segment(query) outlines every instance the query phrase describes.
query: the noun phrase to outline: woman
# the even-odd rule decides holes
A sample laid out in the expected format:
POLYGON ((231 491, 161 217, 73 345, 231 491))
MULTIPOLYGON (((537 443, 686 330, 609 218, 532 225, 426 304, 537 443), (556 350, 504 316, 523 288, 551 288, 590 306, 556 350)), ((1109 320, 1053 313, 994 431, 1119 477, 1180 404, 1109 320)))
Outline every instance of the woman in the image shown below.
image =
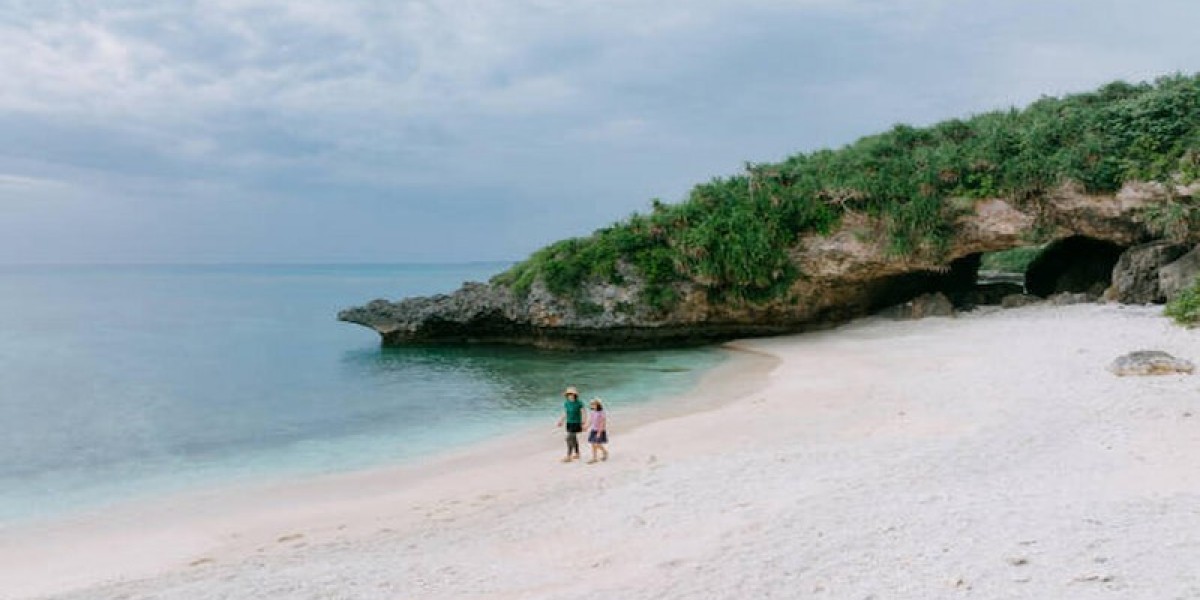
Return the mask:
POLYGON ((583 431, 583 403, 579 401, 577 389, 569 386, 563 394, 566 399, 563 405, 564 413, 558 420, 557 426, 562 427, 565 423, 566 433, 567 455, 561 461, 567 463, 580 458, 580 452, 577 434, 583 431))
POLYGON ((591 446, 592 456, 588 464, 597 463, 597 453, 600 453, 600 460, 606 461, 608 457, 608 452, 604 445, 608 442, 606 427, 606 415, 600 398, 593 398, 590 403, 591 413, 590 411, 588 427, 589 431, 588 441, 591 446))

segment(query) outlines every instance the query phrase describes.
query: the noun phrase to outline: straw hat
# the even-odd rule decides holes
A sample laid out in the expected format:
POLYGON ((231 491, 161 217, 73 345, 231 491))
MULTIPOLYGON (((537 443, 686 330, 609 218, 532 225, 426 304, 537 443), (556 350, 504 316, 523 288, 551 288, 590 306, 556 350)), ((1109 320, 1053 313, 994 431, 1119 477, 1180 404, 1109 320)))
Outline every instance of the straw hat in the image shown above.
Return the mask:
POLYGON ((573 396, 577 399, 579 395, 577 389, 572 386, 567 388, 563 393, 564 396, 573 396))

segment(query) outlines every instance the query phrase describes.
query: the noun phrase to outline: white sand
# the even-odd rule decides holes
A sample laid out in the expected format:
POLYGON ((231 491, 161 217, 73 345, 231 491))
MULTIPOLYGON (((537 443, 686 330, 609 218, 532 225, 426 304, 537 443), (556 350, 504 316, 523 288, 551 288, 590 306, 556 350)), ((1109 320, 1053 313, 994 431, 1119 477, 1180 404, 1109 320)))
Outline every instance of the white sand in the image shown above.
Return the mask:
POLYGON ((1185 359, 1200 360, 1199 334, 1171 326, 1155 308, 1088 306, 1030 308, 910 322, 867 321, 816 334, 744 342, 781 360, 767 376, 756 362, 741 376, 724 369, 704 384, 743 390, 737 399, 697 413, 654 420, 631 431, 615 412, 611 461, 599 465, 559 464, 559 434, 550 428, 417 467, 361 473, 239 494, 230 492, 84 519, 43 532, 0 532, 0 596, 20 597, 81 587, 69 598, 795 598, 1200 598, 1200 379, 1195 377, 1117 378, 1104 369, 1116 356, 1137 349, 1162 349, 1185 359))

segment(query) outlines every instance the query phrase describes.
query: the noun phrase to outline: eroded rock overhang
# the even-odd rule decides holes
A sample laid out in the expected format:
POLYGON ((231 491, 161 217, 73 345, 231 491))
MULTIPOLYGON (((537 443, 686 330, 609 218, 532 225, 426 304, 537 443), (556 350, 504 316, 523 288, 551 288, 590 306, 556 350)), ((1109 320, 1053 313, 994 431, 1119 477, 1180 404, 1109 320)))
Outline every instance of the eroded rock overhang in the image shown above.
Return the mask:
POLYGON ((537 283, 523 296, 503 286, 471 283, 451 294, 389 302, 381 300, 340 312, 339 319, 375 329, 385 345, 448 343, 504 343, 556 348, 621 348, 702 343, 737 337, 777 334, 830 326, 924 294, 941 293, 961 305, 969 305, 988 295, 975 286, 980 254, 1046 242, 1053 251, 1043 262, 1054 266, 1035 270, 1034 293, 1045 294, 1079 285, 1093 287, 1109 273, 1123 249, 1157 238, 1145 219, 1146 209, 1178 197, 1179 192, 1154 183, 1133 183, 1110 195, 1092 195, 1068 184, 1032 201, 1018 203, 1004 199, 964 201, 969 207, 952 219, 952 234, 942 248, 921 248, 910 255, 898 256, 888 249, 882 222, 849 212, 834 233, 801 237, 788 252, 800 275, 784 293, 765 301, 754 302, 714 298, 700 283, 685 281, 676 285, 677 302, 668 310, 655 310, 638 301, 642 285, 635 273, 628 273, 621 284, 592 282, 569 298, 556 296, 537 283))

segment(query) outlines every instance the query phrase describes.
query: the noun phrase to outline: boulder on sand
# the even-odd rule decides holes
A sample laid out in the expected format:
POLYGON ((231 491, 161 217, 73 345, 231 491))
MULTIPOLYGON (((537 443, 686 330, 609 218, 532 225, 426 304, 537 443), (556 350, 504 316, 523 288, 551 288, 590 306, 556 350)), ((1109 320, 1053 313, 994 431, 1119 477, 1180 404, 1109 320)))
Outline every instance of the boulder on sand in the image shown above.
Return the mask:
POLYGON ((1001 299, 1001 307, 1007 309, 1018 308, 1043 302, 1041 297, 1020 293, 1018 294, 1010 294, 1001 299))
POLYGON ((918 319, 929 317, 955 317, 955 310, 953 305, 946 295, 940 293, 924 294, 904 303, 890 307, 881 312, 882 316, 903 320, 918 319))
POLYGON ((1164 375, 1180 373, 1185 374, 1191 374, 1195 367, 1190 361, 1179 359, 1163 351, 1151 350, 1143 350, 1129 353, 1118 358, 1109 366, 1109 370, 1119 376, 1131 376, 1164 375))

